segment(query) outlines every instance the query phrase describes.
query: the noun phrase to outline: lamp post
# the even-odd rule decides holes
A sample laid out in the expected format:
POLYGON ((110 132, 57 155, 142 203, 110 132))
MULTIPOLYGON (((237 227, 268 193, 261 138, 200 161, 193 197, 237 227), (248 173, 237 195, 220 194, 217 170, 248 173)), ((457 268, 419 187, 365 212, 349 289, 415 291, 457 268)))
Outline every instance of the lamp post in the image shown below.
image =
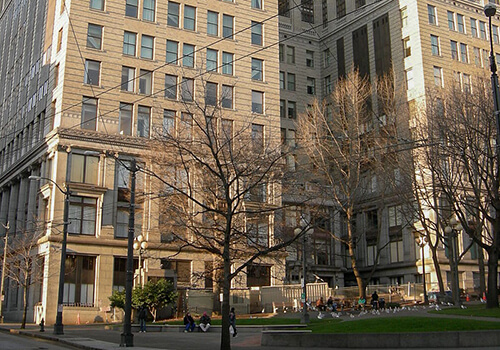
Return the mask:
POLYGON ((424 248, 427 243, 428 240, 426 236, 422 236, 418 235, 415 239, 416 243, 421 249, 422 272, 422 280, 424 299, 424 303, 428 305, 428 297, 426 287, 426 283, 425 276, 426 278, 425 271, 425 259, 424 248))
POLYGON ((63 221, 63 236, 61 246, 61 254, 60 269, 58 290, 57 309, 56 322, 54 326, 53 333, 57 335, 64 335, 63 316, 64 283, 65 273, 66 250, 68 230, 69 218, 69 204, 71 193, 69 189, 63 190, 56 182, 49 178, 37 176, 29 176, 29 180, 46 180, 50 182, 55 185, 58 190, 65 196, 64 208, 63 221))
POLYGON ((144 253, 148 246, 148 242, 146 241, 142 235, 140 235, 134 239, 134 243, 133 246, 134 250, 138 250, 139 256, 138 267, 139 265, 139 281, 142 288, 144 286, 144 282, 142 272, 142 254, 144 253))
POLYGON ((444 228, 444 230, 448 237, 448 246, 450 250, 450 267, 452 274, 452 288, 453 302, 456 306, 460 305, 459 277, 458 274, 458 260, 457 237, 457 232, 463 229, 461 225, 454 216, 450 220, 448 225, 444 228))
MULTIPOLYGON (((304 324, 309 323, 310 318, 307 309, 307 287, 306 280, 307 266, 306 249, 306 245, 307 241, 306 232, 303 232, 303 239, 302 262, 302 273, 303 277, 302 281, 302 285, 303 293, 302 291, 303 308, 300 323, 304 324)), ((298 227, 294 231, 295 235, 299 235, 304 230, 298 227)))
POLYGON ((500 99, 499 86, 497 72, 497 67, 494 52, 492 32, 492 18, 496 13, 496 4, 489 3, 484 6, 484 12, 487 17, 489 21, 490 43, 490 61, 491 79, 493 96, 494 106, 494 114, 496 122, 497 132, 496 144, 497 148, 497 158, 500 151, 500 99))

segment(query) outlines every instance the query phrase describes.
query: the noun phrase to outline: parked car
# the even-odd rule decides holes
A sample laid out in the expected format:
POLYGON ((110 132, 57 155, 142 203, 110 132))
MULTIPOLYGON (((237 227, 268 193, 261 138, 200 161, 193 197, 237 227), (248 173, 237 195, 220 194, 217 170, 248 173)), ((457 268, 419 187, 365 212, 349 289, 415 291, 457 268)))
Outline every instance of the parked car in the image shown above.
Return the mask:
POLYGON ((434 303, 440 303, 442 302, 449 303, 453 302, 452 293, 451 291, 445 291, 444 296, 441 296, 438 291, 432 291, 428 293, 428 298, 429 302, 434 303))

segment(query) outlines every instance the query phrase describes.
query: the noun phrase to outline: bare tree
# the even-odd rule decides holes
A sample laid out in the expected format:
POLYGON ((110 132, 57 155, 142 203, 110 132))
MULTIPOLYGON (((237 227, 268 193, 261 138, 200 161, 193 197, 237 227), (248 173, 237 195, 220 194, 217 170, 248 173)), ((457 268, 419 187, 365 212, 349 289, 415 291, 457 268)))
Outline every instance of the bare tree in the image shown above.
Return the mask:
POLYGON ((189 86, 181 86, 185 111, 176 116, 166 115, 163 130, 157 130, 151 153, 152 170, 146 171, 158 183, 160 231, 169 237, 169 245, 174 252, 191 251, 206 253, 213 258, 213 275, 216 291, 220 290, 223 294, 221 349, 230 349, 229 316, 231 282, 255 266, 269 264, 274 257, 284 262, 283 249, 301 235, 295 236, 286 241, 277 239, 273 234, 274 214, 281 206, 281 184, 283 157, 280 147, 280 131, 278 118, 264 116, 261 111, 251 115, 239 115, 232 109, 232 87, 226 87, 219 98, 208 81, 196 81, 202 87, 200 95, 192 99, 189 86))

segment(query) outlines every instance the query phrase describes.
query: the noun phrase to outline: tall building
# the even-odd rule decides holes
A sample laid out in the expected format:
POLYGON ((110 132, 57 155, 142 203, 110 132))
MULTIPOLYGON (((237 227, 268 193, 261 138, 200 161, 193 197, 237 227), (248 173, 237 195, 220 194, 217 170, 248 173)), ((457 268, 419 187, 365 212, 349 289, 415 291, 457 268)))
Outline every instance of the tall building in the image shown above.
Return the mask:
MULTIPOLYGON (((279 134, 278 99, 278 35, 277 0, 248 0, 222 1, 89 0, 77 1, 53 0, 34 2, 2 0, 0 4, 0 223, 9 225, 9 236, 32 235, 38 239, 36 254, 43 262, 36 273, 43 278, 29 287, 28 320, 54 322, 57 306, 57 295, 65 194, 57 187, 70 191, 68 239, 64 296, 64 323, 82 322, 111 319, 108 298, 113 290, 124 289, 131 174, 127 166, 134 159, 148 169, 148 142, 156 132, 187 122, 189 106, 216 99, 231 123, 247 126, 252 138, 265 139, 279 134)), ((213 263, 209 255, 193 252, 177 252, 168 246, 170 235, 159 228, 160 215, 152 195, 152 178, 138 172, 135 236, 141 235, 148 243, 146 255, 134 265, 151 277, 171 278, 179 289, 188 288, 212 291, 211 278, 195 280, 195 275, 202 273, 213 263)), ((235 288, 276 284, 281 278, 272 261, 265 265, 251 265, 235 288)), ((20 320, 22 312, 22 289, 7 277, 3 313, 8 320, 20 320)), ((266 235, 272 235, 272 223, 267 227, 266 235)), ((3 226, 0 237, 7 232, 3 226)))

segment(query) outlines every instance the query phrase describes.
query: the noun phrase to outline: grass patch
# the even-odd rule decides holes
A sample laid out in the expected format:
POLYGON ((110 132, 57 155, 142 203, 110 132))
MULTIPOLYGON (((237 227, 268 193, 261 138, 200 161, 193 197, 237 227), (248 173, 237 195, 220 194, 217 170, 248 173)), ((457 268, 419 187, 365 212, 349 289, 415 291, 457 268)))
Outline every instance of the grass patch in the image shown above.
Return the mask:
POLYGON ((482 330, 487 330, 500 329, 500 322, 481 321, 450 318, 414 317, 396 317, 392 318, 381 318, 363 319, 351 321, 342 321, 337 319, 321 320, 315 320, 310 323, 308 328, 314 333, 388 333, 411 332, 432 332, 455 331, 482 330))
MULTIPOLYGON (((300 324, 300 319, 292 318, 279 318, 274 317, 270 318, 245 318, 237 319, 236 324, 239 325, 254 325, 258 326, 275 325, 283 325, 296 324, 300 324)), ((183 325, 183 320, 176 320, 172 321, 168 321, 163 324, 171 325, 183 325)), ((212 319, 211 325, 221 325, 222 322, 221 319, 212 319)), ((197 324, 199 320, 195 319, 195 321, 197 324)))
POLYGON ((476 305, 469 305, 466 309, 456 308, 448 308, 438 311, 430 311, 430 313, 444 314, 451 315, 471 316, 480 317, 487 317, 500 318, 500 308, 486 309, 486 305, 482 304, 476 305))

